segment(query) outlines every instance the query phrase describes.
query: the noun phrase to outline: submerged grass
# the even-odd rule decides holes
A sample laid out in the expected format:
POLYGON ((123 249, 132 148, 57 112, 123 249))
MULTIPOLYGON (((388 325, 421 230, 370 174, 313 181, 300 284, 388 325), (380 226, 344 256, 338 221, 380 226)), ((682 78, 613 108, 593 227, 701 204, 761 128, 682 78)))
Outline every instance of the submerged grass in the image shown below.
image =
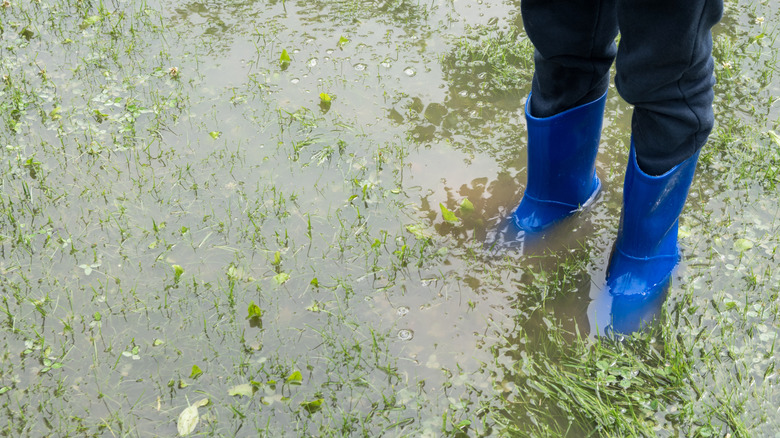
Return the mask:
MULTIPOLYGON (((767 436, 778 427, 777 354, 780 279, 775 265, 780 236, 776 205, 777 178, 776 63, 772 4, 730 1, 723 27, 716 35, 718 123, 680 227, 686 257, 662 319, 653 330, 618 341, 588 336, 588 290, 600 279, 616 223, 616 191, 606 187, 603 203, 571 233, 579 243, 548 241, 548 250, 484 247, 521 192, 524 175, 521 105, 530 83, 532 50, 522 32, 514 30, 516 6, 493 0, 486 5, 391 1, 174 3, 61 1, 12 3, 0 8, 0 292, 0 436, 208 435, 222 436, 767 436)), ((611 100, 605 144, 618 144, 624 135, 626 104, 611 100)), ((603 162, 601 172, 621 174, 619 163, 603 162)))
MULTIPOLYGON (((663 342, 660 346, 650 334, 623 342, 614 342, 601 339, 591 346, 579 341, 569 347, 555 351, 545 349, 517 355, 512 379, 518 387, 505 398, 506 410, 497 419, 509 436, 652 436, 656 434, 658 411, 681 405, 686 396, 685 383, 691 364, 685 352, 670 351, 663 342)), ((547 345, 566 345, 564 339, 554 342, 543 341, 547 345)))

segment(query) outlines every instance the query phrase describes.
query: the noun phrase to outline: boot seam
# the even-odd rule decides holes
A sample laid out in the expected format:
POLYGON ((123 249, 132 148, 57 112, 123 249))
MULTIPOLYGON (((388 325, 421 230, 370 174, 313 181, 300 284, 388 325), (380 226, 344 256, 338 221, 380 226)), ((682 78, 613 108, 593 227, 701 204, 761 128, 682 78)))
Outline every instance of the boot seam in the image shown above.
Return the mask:
POLYGON ((642 261, 647 262, 654 261, 662 259, 675 259, 676 262, 680 260, 679 250, 677 250, 675 254, 661 254, 653 256, 647 257, 640 257, 631 255, 627 253, 619 247, 615 249, 624 257, 636 261, 642 261))

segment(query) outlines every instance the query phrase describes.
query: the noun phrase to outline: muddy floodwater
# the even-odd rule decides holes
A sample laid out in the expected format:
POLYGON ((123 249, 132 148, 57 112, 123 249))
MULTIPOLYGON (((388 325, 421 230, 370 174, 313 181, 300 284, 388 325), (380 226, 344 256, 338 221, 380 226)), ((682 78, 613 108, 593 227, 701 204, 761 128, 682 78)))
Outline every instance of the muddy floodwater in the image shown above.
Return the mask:
POLYGON ((665 300, 654 303, 659 319, 641 332, 611 336, 610 295, 604 291, 605 271, 619 223, 632 108, 610 87, 597 167, 604 188, 595 204, 542 236, 522 236, 508 220, 527 184, 524 106, 533 72, 533 49, 522 28, 519 0, 330 0, 272 1, 8 0, 0 7, 0 436, 22 436, 553 436, 774 436, 780 428, 780 320, 780 209, 780 80, 778 70, 780 7, 773 1, 727 0, 724 17, 714 30, 717 125, 703 154, 680 225, 681 262, 665 300))

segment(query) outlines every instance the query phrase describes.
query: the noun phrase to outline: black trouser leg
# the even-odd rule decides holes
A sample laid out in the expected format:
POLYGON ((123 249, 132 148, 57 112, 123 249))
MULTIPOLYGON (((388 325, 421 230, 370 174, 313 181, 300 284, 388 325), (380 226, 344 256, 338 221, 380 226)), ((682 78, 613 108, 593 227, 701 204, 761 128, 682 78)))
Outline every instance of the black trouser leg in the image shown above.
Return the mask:
POLYGON ((614 0, 523 0, 520 5, 525 30, 535 47, 535 71, 532 86, 531 114, 536 117, 549 117, 563 111, 592 101, 603 95, 609 84, 609 70, 617 52, 615 41, 618 31, 614 0))
POLYGON ((616 53, 617 70, 616 83, 620 95, 635 107, 632 122, 632 130, 638 163, 643 171, 652 175, 662 174, 691 156, 703 146, 714 124, 712 105, 714 85, 711 28, 721 19, 723 0, 523 0, 521 4, 525 29, 536 49, 531 111, 534 116, 547 117, 597 98, 607 89, 609 68, 616 53), (621 35, 619 47, 615 51, 614 38, 619 27, 621 35))
POLYGON ((618 3, 617 12, 621 35, 617 58, 616 86, 621 96, 635 107, 632 119, 632 131, 639 167, 650 175, 662 174, 691 156, 705 144, 714 124, 714 115, 712 107, 714 86, 711 28, 720 20, 723 9, 723 0, 625 0, 618 3))

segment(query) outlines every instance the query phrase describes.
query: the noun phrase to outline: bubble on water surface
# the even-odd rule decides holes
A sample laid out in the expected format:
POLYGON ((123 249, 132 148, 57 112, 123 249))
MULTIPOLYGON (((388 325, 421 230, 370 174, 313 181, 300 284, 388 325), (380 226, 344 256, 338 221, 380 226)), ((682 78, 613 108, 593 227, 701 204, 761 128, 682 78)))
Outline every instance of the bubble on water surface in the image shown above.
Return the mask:
POLYGON ((410 308, 405 306, 401 306, 397 308, 397 315, 401 317, 402 317, 409 313, 410 309, 410 308))
POLYGON ((399 339, 404 341, 408 341, 412 339, 414 335, 413 331, 406 329, 400 329, 398 333, 398 337, 399 339))
POLYGON ((410 67, 406 67, 408 68, 404 69, 404 72, 407 76, 412 77, 416 75, 416 71, 412 68, 410 67))
POLYGON ((314 67, 318 64, 318 60, 316 57, 308 60, 307 65, 310 67, 314 67))
POLYGON ((364 71, 367 67, 367 65, 362 63, 358 63, 353 66, 355 70, 360 71, 364 71))
POLYGON ((297 84, 301 81, 300 80, 299 78, 294 78, 290 79, 290 81, 292 84, 297 84))

